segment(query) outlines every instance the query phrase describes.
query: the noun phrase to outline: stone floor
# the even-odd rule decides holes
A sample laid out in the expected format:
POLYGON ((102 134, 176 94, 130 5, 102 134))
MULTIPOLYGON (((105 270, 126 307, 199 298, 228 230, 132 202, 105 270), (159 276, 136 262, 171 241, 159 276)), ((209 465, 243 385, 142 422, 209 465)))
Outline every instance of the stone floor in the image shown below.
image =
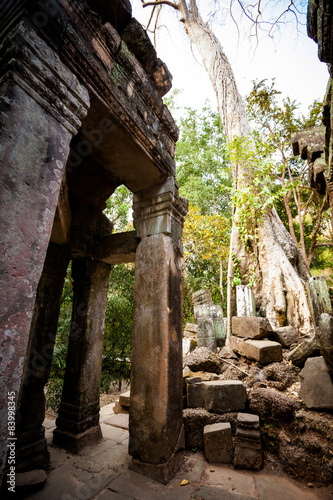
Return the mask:
MULTIPOLYGON (((128 453, 128 414, 113 415, 113 403, 101 408, 101 424, 104 440, 97 445, 88 449, 80 455, 76 456, 50 445, 52 469, 48 472, 48 479, 43 490, 25 497, 31 500, 160 500, 166 499, 175 500, 255 500, 333 500, 333 486, 328 488, 312 488, 305 484, 297 483, 281 473, 277 474, 272 473, 272 465, 257 473, 235 470, 231 467, 207 463, 202 453, 187 453, 182 468, 167 487, 127 469, 131 459, 128 453), (182 481, 187 483, 181 486, 182 481)), ((55 423, 51 420, 45 420, 46 434, 50 443, 55 423)))

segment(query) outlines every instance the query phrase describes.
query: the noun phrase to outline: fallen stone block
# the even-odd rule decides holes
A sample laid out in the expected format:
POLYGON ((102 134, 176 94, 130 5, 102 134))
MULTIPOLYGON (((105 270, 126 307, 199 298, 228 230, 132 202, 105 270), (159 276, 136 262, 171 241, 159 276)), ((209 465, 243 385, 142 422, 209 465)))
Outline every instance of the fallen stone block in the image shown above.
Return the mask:
POLYGON ((248 392, 249 408, 263 420, 287 421, 292 419, 295 411, 301 406, 293 399, 288 397, 273 389, 259 388, 248 392))
POLYGON ((261 468, 263 463, 261 441, 258 415, 254 415, 247 413, 239 413, 237 419, 236 430, 235 447, 234 466, 240 469, 256 470, 261 468))
POLYGON ((187 387, 186 391, 187 395, 187 408, 197 408, 204 407, 205 403, 204 396, 204 390, 202 382, 200 377, 195 377, 187 379, 187 387))
POLYGON ((196 335, 197 333, 197 329, 199 327, 195 324, 193 324, 187 323, 184 330, 184 337, 191 337, 196 335))
POLYGON ((129 408, 130 406, 130 390, 124 393, 119 396, 119 402, 121 405, 129 408))
POLYGON ((300 373, 301 385, 299 395, 305 404, 310 409, 322 409, 333 410, 333 384, 326 364, 324 359, 321 355, 320 357, 310 358, 307 360, 303 369, 300 373))
POLYGON ((219 422, 230 423, 233 434, 236 432, 236 424, 238 412, 233 412, 221 414, 211 413, 203 408, 189 408, 183 411, 184 420, 185 434, 186 448, 189 449, 196 448, 202 450, 204 449, 204 441, 203 430, 205 426, 219 422))
POLYGON ((208 411, 216 413, 223 413, 241 410, 245 408, 246 396, 246 388, 244 383, 237 380, 220 380, 218 381, 203 382, 205 402, 205 407, 208 411))
MULTIPOLYGON (((29 495, 40 490, 44 487, 47 477, 45 470, 32 470, 32 471, 20 473, 16 473, 15 478, 16 494, 20 497, 29 495)), ((13 496, 15 497, 15 493, 13 496)))
POLYGON ((115 414, 128 414, 129 412, 129 408, 124 406, 120 405, 119 401, 116 401, 114 405, 113 412, 115 414))
POLYGON ((215 423, 204 427, 204 446, 206 459, 210 462, 221 463, 228 464, 232 462, 233 454, 233 446, 231 426, 230 423, 215 423))
POLYGON ((288 358, 291 362, 297 366, 302 366, 309 357, 314 355, 316 351, 319 351, 317 341, 314 335, 311 337, 306 339, 302 342, 296 347, 288 354, 288 358))
POLYGON ((266 336, 268 331, 272 330, 270 324, 267 318, 264 318, 252 316, 233 316, 232 319, 232 334, 238 337, 252 339, 260 339, 266 336))
POLYGON ((198 326, 197 343, 199 348, 204 347, 208 349, 213 352, 215 352, 217 346, 214 328, 214 321, 212 317, 207 317, 206 316, 198 318, 198 326))
POLYGON ((235 445, 234 466, 238 468, 252 470, 260 469, 263 464, 261 441, 259 423, 259 416, 245 413, 240 413, 237 418, 236 431, 235 445))
POLYGON ((297 343, 298 337, 297 331, 290 325, 291 326, 282 327, 278 328, 274 328, 274 331, 270 334, 270 338, 275 341, 279 342, 282 346, 283 347, 287 348, 291 345, 297 343))
POLYGON ((230 340, 230 345, 233 350, 239 354, 250 359, 252 359, 262 364, 266 364, 274 362, 278 362, 282 360, 282 348, 281 344, 273 341, 263 340, 244 340, 240 338, 232 336, 230 340))
POLYGON ((192 372, 196 372, 201 371, 219 373, 220 371, 221 362, 218 356, 212 351, 205 347, 198 347, 184 358, 184 366, 188 366, 192 372))
POLYGON ((327 313, 323 313, 320 317, 319 327, 316 332, 316 336, 320 351, 321 354, 324 358, 327 366, 332 378, 333 378, 333 315, 327 313))

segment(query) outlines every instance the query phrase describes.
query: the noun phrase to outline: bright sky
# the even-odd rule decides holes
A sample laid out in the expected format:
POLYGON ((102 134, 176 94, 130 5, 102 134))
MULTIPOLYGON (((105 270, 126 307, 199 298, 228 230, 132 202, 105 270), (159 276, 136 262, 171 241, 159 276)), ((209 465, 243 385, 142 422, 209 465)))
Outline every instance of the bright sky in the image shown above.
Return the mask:
MULTIPOLYGON (((248 36, 238 36, 236 25, 229 19, 215 23, 214 30, 219 39, 232 66, 240 93, 244 97, 251 89, 253 79, 276 78, 276 88, 282 91, 284 95, 301 103, 301 110, 305 112, 314 99, 323 99, 329 76, 326 64, 319 61, 317 54, 318 46, 314 41, 307 37, 305 26, 298 26, 298 35, 292 22, 283 27, 283 31, 272 40, 267 37, 262 39, 257 47, 255 40, 250 40, 248 36)), ((212 105, 216 105, 215 95, 205 71, 200 61, 200 56, 191 47, 182 25, 177 18, 177 14, 172 8, 164 6, 163 26, 158 30, 157 47, 157 54, 167 65, 173 76, 173 88, 183 89, 182 98, 177 100, 182 106, 201 107, 207 98, 211 101, 212 105)), ((147 22, 147 17, 151 11, 150 7, 142 8, 140 0, 132 0, 133 14, 144 26, 147 22)), ((208 7, 209 0, 199 0, 197 4, 203 8, 208 7)), ((229 0, 221 0, 220 6, 228 5, 229 0)))

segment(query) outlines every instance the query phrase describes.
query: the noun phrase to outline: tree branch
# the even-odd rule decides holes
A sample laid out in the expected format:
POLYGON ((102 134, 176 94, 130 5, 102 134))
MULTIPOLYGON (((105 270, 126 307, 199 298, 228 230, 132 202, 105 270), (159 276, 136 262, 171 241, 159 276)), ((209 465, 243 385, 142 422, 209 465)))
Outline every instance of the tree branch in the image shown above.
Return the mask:
POLYGON ((315 246, 315 248, 320 247, 333 247, 333 242, 327 242, 325 243, 317 243, 315 246))
POLYGON ((143 7, 152 6, 163 5, 167 5, 172 7, 177 10, 179 10, 178 5, 168 0, 159 0, 144 2, 146 1, 142 0, 142 5, 143 7))

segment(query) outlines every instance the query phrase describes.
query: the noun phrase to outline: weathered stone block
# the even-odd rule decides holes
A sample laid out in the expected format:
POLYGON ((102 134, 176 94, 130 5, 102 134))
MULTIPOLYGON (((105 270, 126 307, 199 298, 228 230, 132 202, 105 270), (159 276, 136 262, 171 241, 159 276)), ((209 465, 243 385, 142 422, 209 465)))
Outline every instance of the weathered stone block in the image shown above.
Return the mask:
POLYGON ((46 471, 42 470, 32 470, 30 471, 16 474, 15 481, 16 485, 16 493, 20 498, 31 494, 42 489, 47 479, 46 471))
POLYGON ((319 327, 316 332, 316 336, 320 351, 325 360, 327 366, 332 378, 333 378, 333 316, 324 312, 320 317, 319 327))
POLYGON ((245 285, 237 285, 236 288, 236 298, 237 312, 237 316, 255 316, 256 314, 255 299, 252 290, 249 286, 245 285))
POLYGON ((282 348, 281 344, 273 341, 259 340, 244 340, 240 338, 232 336, 230 340, 231 340, 231 348, 236 352, 241 355, 254 360, 262 364, 266 364, 282 360, 282 348))
POLYGON ((232 319, 232 334, 238 337, 247 338, 256 340, 267 336, 267 332, 271 330, 270 324, 267 318, 264 318, 252 316, 234 316, 232 319))
POLYGON ((209 462, 222 463, 227 464, 232 462, 233 452, 233 447, 231 427, 230 423, 216 423, 204 427, 204 438, 205 454, 206 458, 209 462))
POLYGON ((291 351, 288 355, 288 360, 292 361, 292 363, 298 366, 302 366, 308 357, 313 356, 316 351, 318 351, 318 344, 315 334, 313 336, 304 340, 291 351))
POLYGON ((279 421, 287 421, 292 419, 295 411, 299 405, 295 400, 273 389, 265 388, 259 388, 249 392, 248 397, 250 410, 258 414, 262 420, 269 420, 271 419, 279 421))
POLYGON ((290 325, 291 326, 282 327, 278 328, 274 328, 274 331, 271 333, 270 338, 275 341, 280 343, 283 347, 288 347, 292 344, 296 343, 298 339, 298 335, 296 330, 290 325))
POLYGON ((202 318, 198 319, 198 332, 197 339, 198 347, 205 347, 214 352, 216 351, 216 340, 215 336, 213 318, 207 317, 202 318))
POLYGON ((259 417, 256 415, 240 413, 237 420, 235 446, 234 467, 252 470, 261 468, 263 463, 259 423, 259 417))
POLYGON ((206 347, 199 347, 184 358, 184 365, 189 367, 193 372, 203 371, 210 372, 219 373, 220 371, 221 362, 218 356, 206 347))
POLYGON ((240 381, 230 380, 231 381, 224 380, 222 381, 217 381, 203 382, 205 402, 205 408, 209 411, 217 413, 221 413, 242 410, 245 408, 246 394, 246 388, 244 383, 240 381))
POLYGON ((119 396, 119 402, 121 405, 129 408, 130 406, 130 390, 124 393, 119 396))
POLYGON ((113 411, 116 414, 128 414, 129 412, 129 408, 121 405, 119 402, 120 401, 116 401, 114 406, 113 411))
POLYGON ((184 337, 191 337, 197 335, 197 333, 198 325, 194 324, 187 323, 184 330, 184 337))
MULTIPOLYGON (((187 386, 187 404, 188 408, 197 408, 201 407, 203 408, 205 406, 204 391, 203 383, 201 381, 198 376, 199 381, 198 381, 194 383, 188 383, 187 386)), ((197 377, 194 378, 197 379, 197 377)))
POLYGON ((309 409, 333 409, 333 384, 326 364, 324 359, 321 355, 320 357, 310 358, 307 360, 303 369, 300 373, 301 385, 299 395, 309 409))

